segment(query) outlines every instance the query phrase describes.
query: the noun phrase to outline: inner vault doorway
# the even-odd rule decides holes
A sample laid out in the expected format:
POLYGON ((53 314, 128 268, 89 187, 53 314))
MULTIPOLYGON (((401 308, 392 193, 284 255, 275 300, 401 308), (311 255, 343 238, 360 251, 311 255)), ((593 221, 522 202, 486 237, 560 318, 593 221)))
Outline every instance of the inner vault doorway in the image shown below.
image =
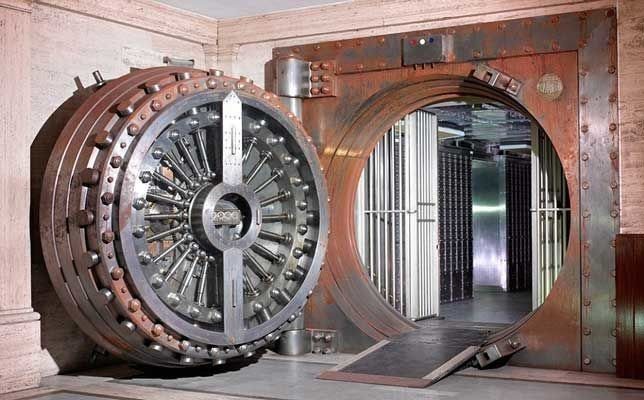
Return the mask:
POLYGON ((502 104, 480 98, 460 98, 423 107, 407 115, 392 126, 374 148, 362 172, 355 201, 355 224, 358 247, 366 272, 378 291, 389 304, 404 316, 417 322, 428 318, 504 325, 514 323, 543 302, 562 266, 567 244, 570 221, 566 180, 559 160, 548 138, 532 118, 502 104))

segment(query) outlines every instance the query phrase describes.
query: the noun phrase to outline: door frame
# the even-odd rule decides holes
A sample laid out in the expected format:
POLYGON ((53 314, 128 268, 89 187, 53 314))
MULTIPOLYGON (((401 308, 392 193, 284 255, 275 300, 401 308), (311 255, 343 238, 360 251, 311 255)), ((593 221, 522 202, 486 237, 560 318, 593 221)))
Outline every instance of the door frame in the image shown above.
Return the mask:
POLYGON ((278 48, 273 50, 273 60, 267 64, 266 87, 279 93, 279 75, 275 72, 281 59, 296 58, 308 62, 309 94, 302 95, 304 124, 318 148, 329 186, 331 205, 331 231, 325 269, 321 274, 319 287, 307 307, 307 327, 339 329, 347 347, 400 334, 416 328, 383 300, 365 275, 355 245, 353 203, 360 171, 379 138, 396 120, 422 106, 463 96, 483 97, 503 103, 533 117, 548 134, 564 167, 571 199, 571 233, 564 266, 549 296, 540 308, 490 340, 489 345, 520 341, 527 348, 513 358, 514 364, 537 367, 604 372, 615 372, 615 327, 614 238, 619 228, 619 222, 616 18, 614 9, 607 9, 479 24, 433 30, 278 48), (492 85, 471 77, 480 63, 502 73, 501 80, 492 85), (419 38, 435 38, 442 48, 418 53, 409 47, 418 44, 419 38))

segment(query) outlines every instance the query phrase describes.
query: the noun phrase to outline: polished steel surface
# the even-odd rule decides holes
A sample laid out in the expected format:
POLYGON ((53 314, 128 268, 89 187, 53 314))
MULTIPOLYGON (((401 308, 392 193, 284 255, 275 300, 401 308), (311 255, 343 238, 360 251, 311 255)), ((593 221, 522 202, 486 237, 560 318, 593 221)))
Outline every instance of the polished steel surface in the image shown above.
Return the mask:
POLYGON ((317 158, 306 133, 292 113, 284 113, 278 97, 254 86, 250 80, 225 77, 222 72, 169 67, 139 70, 100 87, 69 120, 55 147, 45 175, 41 205, 41 234, 44 255, 54 286, 71 316, 96 343, 114 354, 131 361, 162 366, 182 366, 209 363, 221 364, 230 357, 251 356, 255 351, 279 338, 280 332, 297 318, 317 281, 326 244, 327 227, 326 192, 317 158))
POLYGON ((505 173, 505 160, 502 156, 494 160, 486 160, 472 159, 472 213, 473 257, 473 285, 498 287, 505 291, 507 287, 507 263, 506 212, 505 173))

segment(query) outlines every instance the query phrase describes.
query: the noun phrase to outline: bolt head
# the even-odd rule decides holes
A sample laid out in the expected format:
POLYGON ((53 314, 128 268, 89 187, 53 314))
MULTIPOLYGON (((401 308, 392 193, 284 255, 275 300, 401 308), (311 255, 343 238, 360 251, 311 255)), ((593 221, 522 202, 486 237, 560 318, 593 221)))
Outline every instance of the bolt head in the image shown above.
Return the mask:
POLYGON ((153 158, 157 159, 161 159, 163 157, 164 153, 162 149, 160 148, 155 148, 152 153, 153 158))

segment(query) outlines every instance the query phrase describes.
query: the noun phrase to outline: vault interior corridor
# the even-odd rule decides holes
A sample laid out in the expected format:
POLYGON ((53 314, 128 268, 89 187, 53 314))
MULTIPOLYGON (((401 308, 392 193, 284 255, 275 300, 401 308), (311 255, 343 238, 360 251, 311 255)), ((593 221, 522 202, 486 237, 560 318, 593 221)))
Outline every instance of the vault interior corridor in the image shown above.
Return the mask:
POLYGON ((532 118, 501 104, 481 98, 460 98, 424 107, 404 117, 391 128, 376 146, 365 166, 356 196, 356 237, 366 273, 386 301, 403 315, 419 323, 426 319, 511 325, 539 306, 552 286, 565 254, 569 228, 566 185, 557 156, 548 139, 532 118))

